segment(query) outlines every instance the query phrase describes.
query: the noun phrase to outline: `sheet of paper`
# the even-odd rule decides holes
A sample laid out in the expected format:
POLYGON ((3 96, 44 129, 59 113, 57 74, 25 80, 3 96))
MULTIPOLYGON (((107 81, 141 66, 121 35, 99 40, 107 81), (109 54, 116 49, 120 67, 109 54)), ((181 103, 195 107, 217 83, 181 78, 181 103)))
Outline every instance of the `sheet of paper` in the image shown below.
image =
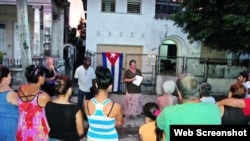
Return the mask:
POLYGON ((138 87, 140 85, 143 79, 143 77, 138 75, 135 76, 135 81, 134 79, 133 84, 137 85, 138 87))

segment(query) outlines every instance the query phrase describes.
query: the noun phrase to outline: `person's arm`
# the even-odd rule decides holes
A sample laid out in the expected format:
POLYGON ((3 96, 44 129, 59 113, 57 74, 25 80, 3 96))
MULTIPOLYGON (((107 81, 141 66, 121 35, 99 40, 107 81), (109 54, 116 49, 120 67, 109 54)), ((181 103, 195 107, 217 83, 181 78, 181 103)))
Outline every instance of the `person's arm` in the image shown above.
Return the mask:
POLYGON ((7 101, 12 104, 17 105, 18 105, 18 97, 17 93, 13 90, 9 92, 7 96, 7 101))
POLYGON ((178 102, 179 104, 183 103, 183 98, 179 90, 177 90, 178 98, 178 102))
POLYGON ((123 79, 124 77, 123 82, 127 83, 132 82, 135 80, 135 77, 131 78, 128 78, 128 70, 127 70, 124 72, 123 79))
POLYGON ((117 103, 116 102, 114 106, 117 107, 116 110, 117 112, 118 110, 118 113, 116 117, 116 127, 122 127, 124 122, 122 109, 120 105, 117 103))
POLYGON ((86 116, 90 114, 88 110, 89 106, 88 104, 90 104, 88 102, 90 101, 91 103, 91 100, 85 100, 83 105, 84 111, 84 113, 86 116))
POLYGON ((78 69, 76 69, 74 74, 74 78, 73 79, 74 83, 77 83, 78 81, 78 69))
POLYGON ((228 93, 228 98, 232 98, 232 92, 230 90, 228 93))
POLYGON ((84 132, 84 124, 81 110, 79 109, 76 115, 76 126, 77 132, 79 136, 83 136, 84 132))
POLYGON ((218 106, 223 105, 231 106, 232 107, 245 108, 245 104, 244 99, 231 98, 227 98, 222 100, 221 100, 216 103, 218 106))
POLYGON ((135 77, 131 78, 132 79, 128 78, 126 78, 125 77, 124 82, 133 82, 135 79, 135 77))
POLYGON ((166 121, 166 117, 164 113, 165 113, 165 112, 164 108, 158 116, 157 115, 156 122, 157 126, 161 129, 164 130, 165 126, 166 126, 166 122, 164 121, 166 121))
POLYGON ((43 93, 39 95, 38 99, 38 103, 40 107, 46 107, 44 106, 48 103, 47 102, 51 101, 51 97, 45 92, 43 92, 43 93))
POLYGON ((221 114, 221 118, 224 114, 224 105, 219 105, 219 107, 221 114))
POLYGON ((57 76, 57 72, 55 66, 52 64, 44 68, 45 71, 46 69, 51 73, 50 71, 52 71, 54 75, 51 77, 46 77, 45 81, 50 81, 54 80, 57 76))

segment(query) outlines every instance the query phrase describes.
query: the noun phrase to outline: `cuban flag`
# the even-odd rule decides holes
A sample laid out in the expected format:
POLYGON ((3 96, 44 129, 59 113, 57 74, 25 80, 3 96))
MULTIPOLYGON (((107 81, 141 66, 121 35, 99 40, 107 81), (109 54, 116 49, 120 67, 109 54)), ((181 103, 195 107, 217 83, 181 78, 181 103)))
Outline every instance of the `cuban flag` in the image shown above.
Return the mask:
POLYGON ((112 74, 113 78, 113 90, 111 91, 115 92, 119 92, 121 89, 121 80, 123 59, 123 55, 122 53, 108 52, 103 52, 102 54, 103 66, 109 68, 112 74))

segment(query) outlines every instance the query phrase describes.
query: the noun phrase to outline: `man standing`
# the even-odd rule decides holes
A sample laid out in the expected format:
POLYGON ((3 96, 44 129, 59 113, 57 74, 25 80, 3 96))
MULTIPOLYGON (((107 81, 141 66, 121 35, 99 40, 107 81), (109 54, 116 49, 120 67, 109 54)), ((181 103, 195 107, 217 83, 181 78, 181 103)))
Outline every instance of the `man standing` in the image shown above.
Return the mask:
MULTIPOLYGON (((248 78, 248 73, 245 71, 241 71, 243 72, 240 72, 237 78, 237 82, 238 82, 244 85, 246 89, 246 97, 250 97, 249 95, 250 93, 248 90, 250 87, 250 86, 248 78)), ((232 97, 232 93, 229 89, 228 98, 231 98, 232 97)))
POLYGON ((91 99, 93 97, 90 91, 91 87, 93 86, 93 82, 95 79, 96 78, 95 71, 90 65, 91 65, 91 58, 89 57, 84 57, 83 60, 83 65, 82 65, 78 67, 77 68, 74 75, 74 78, 78 80, 78 88, 79 86, 78 95, 78 99, 77 104, 82 110, 83 106, 83 102, 84 98, 87 99, 91 99))

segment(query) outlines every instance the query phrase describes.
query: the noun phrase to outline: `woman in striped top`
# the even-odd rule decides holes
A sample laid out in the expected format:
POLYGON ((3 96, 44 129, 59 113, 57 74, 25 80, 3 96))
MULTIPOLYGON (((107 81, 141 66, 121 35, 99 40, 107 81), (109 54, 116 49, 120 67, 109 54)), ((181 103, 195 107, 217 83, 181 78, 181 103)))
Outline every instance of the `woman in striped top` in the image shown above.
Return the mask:
POLYGON ((87 141, 118 141, 118 134, 115 127, 118 126, 122 126, 123 124, 123 115, 121 106, 117 103, 111 101, 108 97, 108 95, 112 88, 112 76, 110 70, 101 66, 98 66, 95 71, 96 75, 96 80, 95 84, 98 91, 95 97, 90 100, 85 101, 84 105, 84 109, 88 119, 89 127, 87 134, 87 141))

